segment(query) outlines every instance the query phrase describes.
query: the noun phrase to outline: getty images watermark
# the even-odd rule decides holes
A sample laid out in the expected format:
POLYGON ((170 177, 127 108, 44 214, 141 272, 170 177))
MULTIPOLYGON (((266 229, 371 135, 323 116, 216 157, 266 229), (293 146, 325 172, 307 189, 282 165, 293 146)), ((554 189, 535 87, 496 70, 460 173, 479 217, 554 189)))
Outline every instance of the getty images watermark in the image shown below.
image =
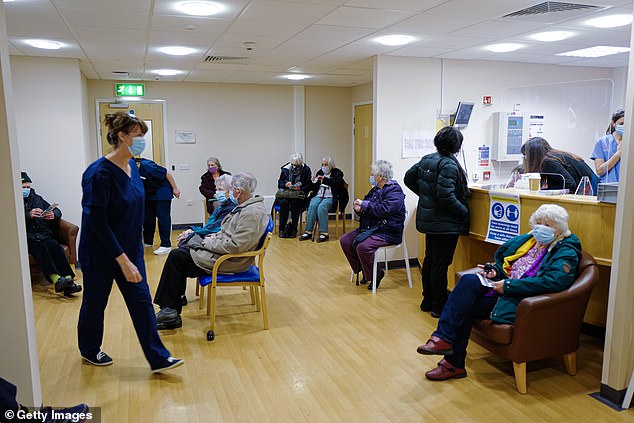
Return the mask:
POLYGON ((16 411, 12 410, 6 410, 4 413, 4 417, 7 422, 12 421, 18 422, 23 421, 35 422, 38 421, 44 422, 51 421, 60 421, 78 423, 88 422, 95 423, 100 423, 100 408, 90 408, 90 410, 81 412, 70 409, 57 409, 57 410, 47 407, 42 409, 20 409, 16 411))

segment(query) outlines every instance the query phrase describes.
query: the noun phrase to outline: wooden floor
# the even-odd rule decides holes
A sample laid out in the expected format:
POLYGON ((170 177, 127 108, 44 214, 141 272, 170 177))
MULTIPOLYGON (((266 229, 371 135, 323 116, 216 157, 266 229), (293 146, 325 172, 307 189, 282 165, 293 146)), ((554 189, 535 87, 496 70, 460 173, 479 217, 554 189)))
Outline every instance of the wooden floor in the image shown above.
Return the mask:
MULTIPOLYGON (((512 364, 495 356, 473 343, 469 347, 466 379, 438 382, 426 381, 423 373, 434 366, 440 358, 418 355, 415 348, 429 337, 437 321, 419 309, 421 283, 419 269, 412 269, 414 289, 408 289, 405 269, 390 270, 375 297, 364 287, 348 283, 350 272, 336 239, 321 244, 274 237, 266 260, 267 292, 270 330, 263 331, 261 315, 250 307, 248 293, 238 288, 220 289, 215 341, 205 341, 208 319, 199 310, 192 279, 187 292, 191 304, 183 309, 183 329, 162 332, 162 338, 172 355, 186 360, 185 366, 163 375, 152 375, 134 333, 127 310, 117 289, 113 290, 107 312, 103 349, 114 359, 114 366, 101 368, 83 364, 77 349, 76 327, 81 297, 66 300, 49 292, 47 287, 34 281, 33 289, 44 403, 59 406, 85 402, 101 409, 102 422, 514 422, 591 422, 634 421, 634 410, 618 412, 588 396, 599 389, 602 357, 602 342, 584 335, 578 357, 578 375, 568 376, 560 359, 528 363, 528 395, 520 395, 515 388, 512 364)), ((146 256, 150 286, 153 294, 166 256, 153 256, 148 248, 146 256)))

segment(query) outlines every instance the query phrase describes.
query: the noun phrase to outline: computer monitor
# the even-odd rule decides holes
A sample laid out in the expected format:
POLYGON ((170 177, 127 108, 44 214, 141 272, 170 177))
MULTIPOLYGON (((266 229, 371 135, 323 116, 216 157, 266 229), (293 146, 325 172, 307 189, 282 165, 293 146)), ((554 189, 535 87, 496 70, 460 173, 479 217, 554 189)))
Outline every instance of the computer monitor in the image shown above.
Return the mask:
POLYGON ((452 126, 458 128, 465 128, 468 124, 474 107, 474 103, 470 102, 466 102, 460 101, 453 120, 452 126))

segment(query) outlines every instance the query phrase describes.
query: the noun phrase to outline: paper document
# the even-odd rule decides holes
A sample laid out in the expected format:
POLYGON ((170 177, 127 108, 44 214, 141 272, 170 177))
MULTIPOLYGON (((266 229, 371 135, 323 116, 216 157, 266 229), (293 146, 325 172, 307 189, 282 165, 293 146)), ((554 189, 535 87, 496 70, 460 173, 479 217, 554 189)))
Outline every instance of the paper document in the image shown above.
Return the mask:
POLYGON ((486 287, 493 288, 493 281, 483 276, 482 274, 478 273, 477 275, 480 281, 481 285, 485 286, 486 287))

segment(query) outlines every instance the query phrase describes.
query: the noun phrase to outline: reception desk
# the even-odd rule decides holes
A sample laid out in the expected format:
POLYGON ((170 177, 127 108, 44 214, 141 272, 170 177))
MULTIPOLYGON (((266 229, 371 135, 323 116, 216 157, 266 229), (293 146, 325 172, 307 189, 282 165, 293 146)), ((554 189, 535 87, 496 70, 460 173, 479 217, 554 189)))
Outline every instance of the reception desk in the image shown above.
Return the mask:
MULTIPOLYGON (((593 325, 605 327, 610 271, 612 260, 612 250, 616 205, 598 202, 595 197, 570 195, 548 196, 526 191, 504 190, 508 192, 516 192, 520 194, 521 215, 520 220, 520 233, 526 233, 530 230, 529 217, 540 205, 548 203, 557 204, 565 208, 570 215, 569 224, 570 230, 580 238, 583 249, 594 257, 599 265, 600 273, 600 281, 591 298, 584 321, 593 325)), ((456 271, 471 268, 476 264, 491 261, 498 245, 484 241, 487 234, 490 204, 489 191, 482 188, 470 187, 471 195, 469 202, 471 217, 470 235, 460 237, 448 275, 450 290, 454 285, 454 275, 456 271)), ((424 257, 424 234, 419 237, 419 260, 421 264, 424 257)))

